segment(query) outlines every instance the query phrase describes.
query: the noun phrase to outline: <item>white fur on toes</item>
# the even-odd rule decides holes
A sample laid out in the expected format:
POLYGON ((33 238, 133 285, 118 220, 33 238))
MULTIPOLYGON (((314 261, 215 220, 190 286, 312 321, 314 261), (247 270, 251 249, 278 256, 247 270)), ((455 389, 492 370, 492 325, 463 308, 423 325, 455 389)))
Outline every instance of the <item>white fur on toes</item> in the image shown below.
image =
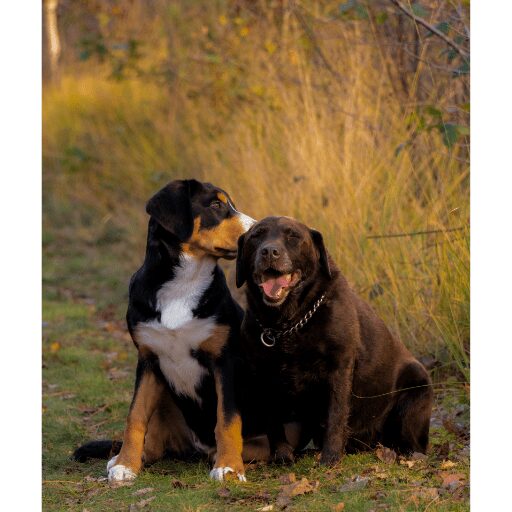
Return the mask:
POLYGON ((107 464, 107 474, 111 468, 115 465, 118 458, 118 455, 116 455, 109 460, 107 464))
MULTIPOLYGON (((219 467, 212 469, 210 473, 210 477, 214 480, 221 481, 223 481, 225 477, 228 473, 234 473, 233 469, 229 467, 219 467)), ((247 480, 244 474, 238 473, 237 472, 237 476, 240 481, 244 482, 248 481, 247 480)))
POLYGON ((114 465, 108 472, 108 482, 115 482, 130 481, 136 479, 136 474, 129 468, 125 466, 121 465, 114 465))

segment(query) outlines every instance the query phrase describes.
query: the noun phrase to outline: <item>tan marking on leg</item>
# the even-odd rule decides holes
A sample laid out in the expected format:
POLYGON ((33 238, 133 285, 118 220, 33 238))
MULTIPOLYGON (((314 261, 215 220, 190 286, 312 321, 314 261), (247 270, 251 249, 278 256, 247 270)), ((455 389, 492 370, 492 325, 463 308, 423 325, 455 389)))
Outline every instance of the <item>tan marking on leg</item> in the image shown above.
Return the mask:
POLYGON ((230 329, 229 326, 223 325, 218 325, 214 330, 212 334, 204 341, 200 344, 199 349, 209 353, 215 358, 219 357, 227 341, 230 329))
POLYGON ((242 459, 242 450, 243 446, 242 433, 242 424, 240 415, 236 412, 228 421, 224 415, 222 385, 220 375, 215 372, 215 379, 218 405, 217 406, 217 422, 215 432, 217 451, 215 464, 215 468, 226 467, 232 468, 234 472, 234 477, 238 474, 244 475, 244 467, 242 459))
POLYGON ((144 445, 144 440, 150 419, 159 401, 163 388, 163 384, 158 381, 153 373, 144 373, 142 377, 129 413, 123 439, 123 446, 116 461, 116 465, 122 465, 131 469, 134 473, 138 473, 142 466, 142 457, 144 445))

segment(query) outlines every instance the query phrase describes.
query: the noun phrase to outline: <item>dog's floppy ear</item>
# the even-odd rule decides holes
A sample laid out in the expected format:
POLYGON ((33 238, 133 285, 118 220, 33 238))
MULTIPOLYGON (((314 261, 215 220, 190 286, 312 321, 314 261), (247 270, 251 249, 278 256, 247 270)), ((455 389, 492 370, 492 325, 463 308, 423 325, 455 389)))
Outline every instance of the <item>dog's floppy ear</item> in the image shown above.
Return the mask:
POLYGON ((318 231, 310 228, 310 233, 313 241, 319 253, 320 257, 319 259, 321 268, 330 279, 332 276, 330 268, 326 249, 324 243, 322 234, 318 231))
POLYGON ((181 241, 187 240, 191 235, 193 231, 193 220, 191 200, 190 196, 191 192, 191 182, 195 182, 195 180, 178 180, 171 182, 150 198, 146 206, 146 212, 158 222, 164 229, 173 234, 181 241))
POLYGON ((244 284, 246 280, 246 276, 243 267, 243 263, 242 256, 245 239, 245 234, 242 234, 238 240, 238 246, 236 264, 236 285, 238 289, 244 284))

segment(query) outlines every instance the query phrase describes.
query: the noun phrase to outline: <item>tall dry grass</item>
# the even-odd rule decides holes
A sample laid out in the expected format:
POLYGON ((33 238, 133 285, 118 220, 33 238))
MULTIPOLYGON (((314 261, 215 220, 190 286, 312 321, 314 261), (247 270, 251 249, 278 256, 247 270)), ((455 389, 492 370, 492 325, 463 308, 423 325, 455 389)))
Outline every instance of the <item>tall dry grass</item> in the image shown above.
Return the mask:
MULTIPOLYGON (((89 241, 100 235, 106 224, 121 228, 135 266, 141 259, 145 225, 144 200, 165 182, 178 177, 194 177, 212 182, 230 191, 240 209, 256 218, 278 214, 292 215, 323 232, 329 251, 354 287, 371 303, 416 354, 432 353, 458 368, 468 380, 469 326, 469 184, 465 148, 459 145, 447 149, 438 130, 422 130, 412 120, 418 109, 416 93, 426 72, 432 82, 423 103, 445 108, 455 101, 449 79, 435 78, 426 64, 418 67, 407 98, 397 93, 371 24, 319 22, 316 41, 306 37, 299 19, 288 13, 276 24, 229 12, 224 3, 180 2, 148 22, 148 34, 158 34, 158 59, 177 70, 172 79, 162 82, 150 75, 127 78, 118 82, 107 79, 109 65, 89 63, 65 74, 59 86, 45 87, 43 107, 44 143, 44 220, 46 231, 67 229, 89 241), (377 235, 440 231, 399 237, 370 238, 377 235)), ((150 45, 143 51, 143 65, 156 60, 150 45)))

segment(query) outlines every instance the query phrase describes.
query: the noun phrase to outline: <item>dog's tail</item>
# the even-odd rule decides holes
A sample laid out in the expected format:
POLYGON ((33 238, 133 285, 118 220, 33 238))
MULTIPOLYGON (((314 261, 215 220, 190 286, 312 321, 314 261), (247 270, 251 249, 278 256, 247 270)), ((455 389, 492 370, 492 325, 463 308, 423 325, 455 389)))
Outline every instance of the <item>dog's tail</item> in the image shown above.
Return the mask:
POLYGON ((86 462, 89 458, 108 459, 120 452, 122 445, 122 441, 108 440, 94 440, 86 443, 75 450, 73 454, 73 459, 79 462, 86 462))

